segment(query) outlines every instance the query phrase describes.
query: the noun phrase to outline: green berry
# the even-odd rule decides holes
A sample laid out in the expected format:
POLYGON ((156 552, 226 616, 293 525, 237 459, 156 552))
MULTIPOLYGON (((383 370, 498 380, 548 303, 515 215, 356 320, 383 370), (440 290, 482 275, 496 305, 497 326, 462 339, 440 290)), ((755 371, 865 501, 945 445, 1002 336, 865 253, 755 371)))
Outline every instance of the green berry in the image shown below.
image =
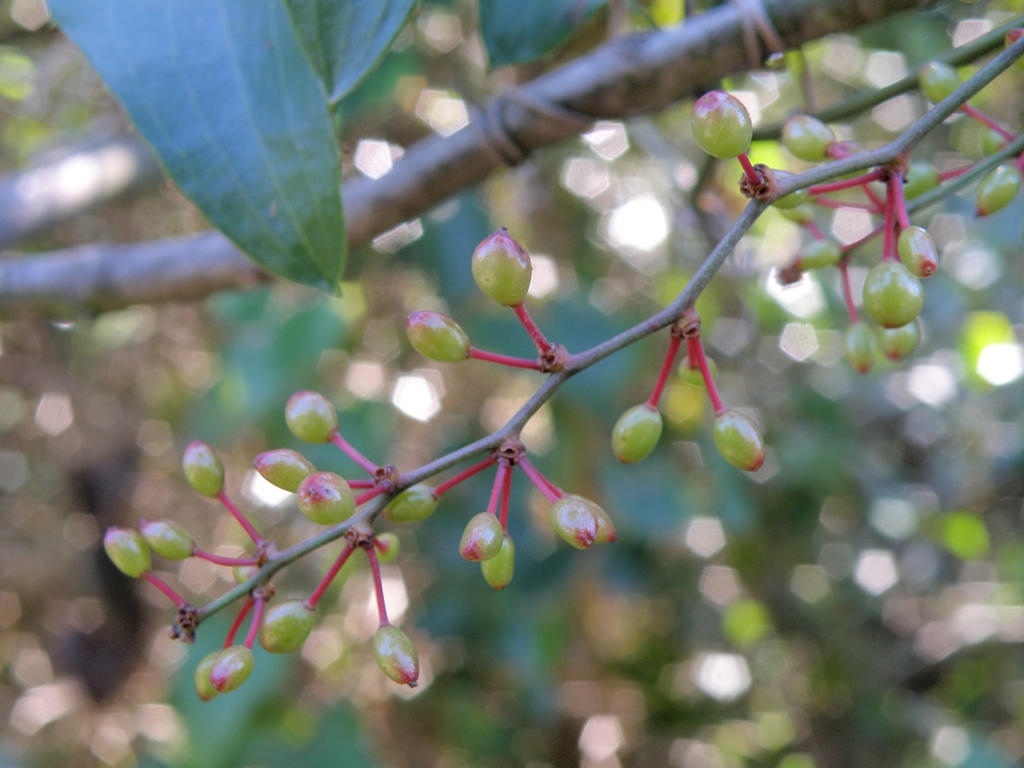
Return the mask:
POLYGON ((459 552, 464 559, 472 561, 486 561, 496 556, 500 550, 504 533, 499 520, 495 515, 488 512, 483 512, 474 516, 467 525, 462 536, 459 547, 459 552))
POLYGON ((585 549, 597 542, 599 524, 590 502, 579 497, 567 495, 558 499, 552 503, 550 510, 550 517, 553 528, 566 542, 578 549, 585 549))
POLYGON ((863 294, 864 309, 873 320, 883 327, 892 328, 903 326, 913 321, 919 314, 923 305, 924 295, 920 281, 901 262, 886 260, 875 265, 869 272, 864 283, 863 294))
POLYGON ((409 314, 407 321, 407 335, 413 347, 423 356, 439 362, 458 362, 469 358, 469 339, 461 327, 451 317, 432 311, 419 311, 409 314))
POLYGON ((430 516, 437 506, 438 500, 432 487, 422 484, 418 484, 410 487, 391 500, 384 511, 384 515, 393 522, 414 522, 422 520, 430 516))
POLYGON ((337 431, 337 414, 333 405, 321 394, 310 391, 298 391, 288 399, 285 409, 285 417, 289 429, 298 439, 311 443, 328 443, 333 433, 337 431))
POLYGON ((250 676, 254 663, 253 655, 250 649, 243 645, 233 645, 218 652, 213 661, 210 668, 210 681, 213 688, 219 693, 226 693, 234 690, 241 686, 250 676))
POLYGON ((829 239, 813 240, 798 253, 797 259, 802 270, 814 269, 829 266, 835 266, 841 258, 842 254, 839 244, 829 239))
MULTIPOLYGON (((783 210, 791 210, 799 207, 806 201, 809 195, 808 189, 804 188, 791 193, 775 200, 772 204, 776 209, 783 210)), ((777 182, 782 182, 795 174, 781 170, 774 170, 774 174, 777 182)))
POLYGON ((209 701, 218 695, 219 692, 213 686, 210 680, 210 674, 214 661, 221 651, 217 650, 210 653, 204 657, 196 668, 194 675, 194 683, 196 691, 200 699, 204 701, 209 701))
POLYGON ((507 532, 503 538, 500 550, 496 556, 481 563, 481 568, 484 579, 493 589, 499 590, 507 587, 513 578, 514 567, 515 547, 507 532))
POLYGON ((171 560, 182 560, 191 556, 193 547, 193 540, 184 527, 175 522, 168 520, 149 521, 141 520, 139 525, 141 534, 150 549, 158 555, 171 560))
POLYGON ((917 162, 911 164, 904 177, 904 186, 903 190, 905 199, 909 200, 919 196, 937 187, 941 180, 938 172, 932 165, 922 162, 917 162))
POLYGON ((925 229, 917 226, 910 226, 903 229, 900 233, 897 244, 898 252, 901 260, 911 273, 919 277, 929 277, 937 271, 937 252, 931 237, 925 229))
POLYGON ((303 480, 316 471, 314 465, 307 459, 299 453, 290 449, 277 449, 259 454, 254 460, 254 467, 261 476, 275 486, 294 494, 303 480))
POLYGON ((782 143, 791 154, 800 159, 810 162, 819 162, 825 160, 828 156, 828 149, 835 141, 835 135, 829 127, 818 119, 805 115, 796 115, 787 119, 783 125, 782 138, 782 143))
POLYGON ((299 600, 290 600, 270 607, 266 612, 260 627, 259 636, 261 646, 270 653, 289 653, 299 649, 308 637, 315 623, 316 611, 299 600))
POLYGON ((694 137, 703 150, 714 157, 721 159, 731 159, 747 151, 750 145, 752 134, 752 123, 748 112, 739 100, 727 93, 720 91, 710 91, 698 99, 694 105, 691 120, 691 125, 694 137))
POLYGON ((210 445, 198 440, 190 443, 185 450, 183 457, 183 468, 186 479, 195 491, 203 495, 214 498, 218 497, 223 490, 225 473, 223 464, 210 445))
POLYGON ((582 497, 576 496, 572 496, 587 507, 594 516, 597 522, 597 532, 594 543, 600 544, 614 542, 617 538, 617 532, 613 522, 607 512, 594 502, 582 497))
POLYGON ((878 329, 878 338, 879 348, 886 358, 892 361, 901 361, 910 356, 917 348, 921 339, 921 330, 920 319, 916 320, 904 326, 890 329, 882 328, 878 329))
POLYGON ((1006 145, 1006 141, 1001 133, 993 129, 989 128, 983 131, 981 137, 981 147, 983 155, 988 157, 998 152, 1006 145))
POLYGON ((396 683, 415 687, 419 676, 419 660, 417 650, 409 637, 399 629, 391 625, 383 625, 376 632, 373 639, 373 647, 375 659, 381 670, 396 683))
POLYGON ((394 533, 388 532, 376 534, 377 549, 376 550, 378 559, 380 563, 388 563, 394 560, 400 552, 400 541, 394 533))
POLYGON ((805 225, 814 221, 815 217, 815 211, 814 206, 808 203, 804 203, 792 209, 779 209, 779 213, 788 220, 799 225, 805 225))
POLYGON ((919 86, 925 97, 934 103, 942 101, 961 85, 962 81, 954 69, 947 64, 936 61, 930 61, 923 66, 919 74, 919 86))
POLYGON ((123 527, 109 527, 106 532, 104 538, 104 548, 109 558, 120 571, 133 578, 137 578, 151 569, 151 557, 149 547, 140 533, 134 529, 123 527))
POLYGON ((765 448, 763 439, 753 422, 745 416, 735 411, 728 410, 715 417, 713 429, 714 441, 721 455, 732 465, 748 471, 755 471, 762 466, 765 456, 765 448))
POLYGON ((987 216, 1003 208, 1013 200, 1021 186, 1022 179, 1020 170, 1011 164, 1005 164, 996 167, 982 178, 976 192, 976 207, 978 216, 987 216))
POLYGON ((661 436, 664 421, 659 411, 645 403, 628 409, 618 420, 612 431, 612 444, 613 452, 619 461, 626 464, 635 463, 645 458, 654 450, 661 436))
MULTIPOLYGON (((682 381, 693 386, 702 387, 706 386, 704 378, 699 367, 691 362, 689 355, 685 355, 678 368, 678 373, 682 381)), ((718 376, 718 370, 717 365, 711 357, 705 354, 705 358, 708 365, 709 371, 713 380, 717 382, 718 376)))
POLYGON ((876 353, 876 339, 870 328, 862 320, 849 325, 844 335, 844 354, 851 367, 859 373, 864 374, 868 373, 874 364, 876 353))
POLYGON ((355 497, 347 482, 339 476, 331 472, 317 472, 304 479, 297 489, 297 504, 301 513, 313 522, 322 525, 334 525, 348 519, 355 512, 355 497))
POLYGON ((232 576, 235 582, 240 584, 246 582, 256 574, 259 570, 258 566, 253 565, 251 566, 234 566, 232 569, 232 576))
POLYGON ((523 303, 528 293, 532 275, 532 265, 529 255, 508 233, 503 227, 483 240, 473 252, 471 264, 473 277, 481 291, 491 299, 505 306, 515 306, 523 303))

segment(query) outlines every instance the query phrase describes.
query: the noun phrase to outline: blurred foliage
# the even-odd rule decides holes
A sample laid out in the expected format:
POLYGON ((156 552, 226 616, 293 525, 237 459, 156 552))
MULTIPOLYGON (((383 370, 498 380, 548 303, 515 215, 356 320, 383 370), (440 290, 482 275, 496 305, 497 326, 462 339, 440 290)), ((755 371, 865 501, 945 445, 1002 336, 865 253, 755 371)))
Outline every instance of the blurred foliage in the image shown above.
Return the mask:
MULTIPOLYGON (((416 691, 400 690, 379 674, 368 646, 375 619, 367 568, 354 558, 323 601, 316 629, 301 653, 281 659, 257 650, 254 675, 242 689, 204 705, 190 690, 196 661, 222 642, 230 615, 203 625, 193 649, 165 637, 171 611, 164 597, 111 571, 97 544, 105 526, 167 516, 186 526, 201 546, 231 554, 246 544, 242 531, 215 503, 190 493, 180 474, 180 452, 193 437, 211 441, 226 459, 229 494, 283 547, 318 530, 253 479, 251 457, 272 447, 295 447, 320 467, 355 477, 357 468, 332 448, 298 445, 285 429, 282 407, 292 390, 315 388, 336 403, 346 439, 374 459, 411 469, 502 425, 542 379, 473 362, 443 367, 416 356, 404 339, 404 316, 417 308, 449 312, 480 347, 523 356, 531 346, 509 311, 486 302, 470 280, 469 255, 480 238, 502 223, 533 253, 537 267, 531 311, 547 335, 577 352, 629 327, 672 300, 742 204, 733 188, 738 168, 722 162, 697 189, 703 160, 689 133, 689 103, 650 118, 608 125, 544 151, 351 254, 340 298, 280 282, 191 305, 142 307, 60 323, 26 319, 0 324, 0 766, 565 766, 1002 768, 1024 760, 1024 391, 1020 368, 1024 315, 1020 202, 986 220, 974 219, 970 190, 918 216, 941 250, 941 270, 928 281, 922 346, 911 360, 857 377, 841 361, 843 306, 837 279, 826 273, 783 291, 770 275, 800 247, 801 231, 772 211, 759 221, 698 304, 725 401, 761 423, 770 450, 764 468, 748 477, 721 461, 709 436, 710 411, 704 391, 673 377, 664 396, 665 432, 655 453, 637 466, 618 466, 609 449, 609 430, 622 411, 648 397, 668 341, 663 334, 646 339, 569 381, 523 432, 536 464, 562 488, 598 500, 619 526, 618 543, 588 552, 571 551, 552 535, 543 499, 515 475, 510 526, 518 553, 514 583, 495 593, 455 549, 466 520, 486 506, 490 477, 485 472, 448 493, 431 519, 412 526, 381 524, 401 537, 402 555, 384 571, 390 610, 420 648, 424 679, 416 691), (401 382, 416 382, 416 398, 399 397, 401 382)), ((471 2, 425 3, 376 72, 338 106, 345 174, 367 173, 364 153, 384 147, 388 158, 438 128, 424 93, 444 93, 478 104, 519 71, 488 72, 471 2)), ((0 52, 0 159, 12 171, 42 151, 126 126, 98 80, 64 39, 45 29, 8 38, 0 52)), ((1016 0, 949 4, 878 27, 814 42, 805 49, 820 105, 896 79, 963 36, 1023 10, 1016 0)), ((43 249, 99 240, 131 241, 201 230, 201 216, 166 185, 81 216, 27 245, 43 249)), ((774 70, 730 79, 768 125, 801 106, 800 79, 774 70)), ((889 140, 926 108, 909 93, 835 128, 870 145, 889 140)), ((947 169, 979 156, 977 130, 959 117, 930 135, 917 154, 947 169)), ((161 566, 161 574, 202 604, 231 587, 231 574, 191 561, 161 566)), ((1010 126, 1024 126, 1024 73, 1012 71, 984 91, 977 104, 1010 126)), ((283 597, 305 595, 341 550, 336 543, 289 568, 275 584, 283 597)), ((753 161, 802 168, 774 143, 754 146, 753 161)), ((641 3, 657 19, 681 18, 683 3, 641 3)), ((821 210, 818 225, 837 234, 857 220, 821 210)), ((859 250, 852 271, 860 281, 879 250, 859 250)))

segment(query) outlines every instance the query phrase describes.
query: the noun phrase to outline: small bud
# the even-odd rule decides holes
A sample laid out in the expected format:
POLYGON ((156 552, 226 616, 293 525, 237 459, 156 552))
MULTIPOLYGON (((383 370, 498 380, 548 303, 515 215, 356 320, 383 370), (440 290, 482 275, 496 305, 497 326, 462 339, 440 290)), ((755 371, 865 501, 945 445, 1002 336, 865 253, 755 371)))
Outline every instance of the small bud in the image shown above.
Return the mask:
POLYGON ((459 549, 460 554, 464 559, 472 561, 484 561, 497 556, 502 544, 503 531, 499 520, 494 514, 487 512, 482 512, 471 518, 465 529, 460 542, 459 549))
POLYGON ((140 532, 151 550, 161 557, 173 560, 182 560, 191 556, 193 547, 193 540, 184 527, 177 523, 169 520, 148 521, 143 519, 140 523, 140 532))
POLYGON ((379 628, 373 637, 373 647, 375 659, 381 670, 391 679, 397 683, 415 687, 419 676, 419 658, 415 646, 407 635, 399 629, 391 625, 384 625, 379 628))
POLYGON ((901 361, 912 355, 919 345, 921 338, 921 321, 917 319, 908 325, 891 329, 879 328, 877 334, 879 348, 886 358, 892 361, 901 361))
POLYGON ((285 418, 289 429, 298 439, 311 443, 327 443, 338 426, 336 409, 323 395, 310 391, 297 391, 288 399, 285 409, 285 418))
POLYGON ((854 370, 862 374, 868 373, 873 366, 876 354, 876 342, 875 337, 870 328, 862 320, 850 325, 847 329, 844 336, 844 353, 847 361, 854 370))
POLYGON ((488 585, 497 590, 503 589, 508 586, 513 577, 514 567, 515 547, 507 532, 503 538, 499 553, 494 557, 481 563, 481 568, 483 576, 488 585))
POLYGON ((450 363, 462 361, 469 357, 469 339, 461 327, 451 318, 438 312, 428 311, 418 311, 410 314, 407 319, 407 334, 411 344, 421 355, 435 361, 450 363))
POLYGON ((947 64, 936 61, 931 61, 922 66, 919 76, 919 85, 926 98, 935 103, 942 101, 961 85, 962 81, 954 69, 947 64))
POLYGON ((209 701, 218 695, 219 692, 213 686, 210 679, 210 674, 214 661, 221 651, 217 650, 208 654, 201 660, 196 668, 194 675, 194 683, 196 691, 200 699, 204 701, 209 701))
POLYGON ((733 96, 722 91, 710 91, 698 99, 694 105, 691 118, 691 126, 694 137, 703 150, 714 157, 721 159, 733 159, 748 150, 752 136, 752 123, 748 112, 741 102, 733 96))
POLYGON ((825 160, 828 156, 828 149, 836 140, 833 132, 826 124, 813 117, 805 115, 797 115, 787 119, 783 125, 782 141, 787 150, 797 158, 810 162, 819 162, 825 160))
POLYGON ((763 439, 753 422, 745 416, 735 411, 729 410, 715 417, 713 432, 714 441, 721 455, 732 465, 747 471, 755 471, 762 466, 765 456, 765 449, 763 439))
POLYGON ((109 558, 120 571, 133 578, 137 578, 151 569, 151 556, 148 546, 140 533, 131 528, 119 527, 109 527, 106 532, 104 538, 104 548, 109 558))
POLYGON ((612 444, 613 452, 619 461, 626 464, 637 462, 647 457, 655 448, 660 438, 663 427, 663 419, 658 410, 645 403, 630 408, 620 416, 612 431, 612 444))
POLYGON ((210 669, 210 681, 213 688, 219 693, 226 693, 234 690, 241 686, 250 676, 254 663, 253 655, 250 649, 243 645, 233 645, 218 652, 213 660, 210 669))
POLYGON ((317 472, 304 479, 298 487, 297 502, 300 512, 312 522, 322 525, 333 525, 348 519, 355 512, 355 499, 351 489, 345 480, 332 472, 317 472))
POLYGON ((291 600, 272 606, 266 611, 259 632, 260 645, 270 653, 289 653, 299 649, 308 637, 315 623, 316 612, 300 600, 291 600))
POLYGON ((388 532, 376 534, 376 546, 378 559, 381 564, 392 562, 400 552, 400 541, 394 533, 388 532))
POLYGON ((416 522, 429 517, 437 506, 438 500, 432 487, 422 484, 418 484, 410 487, 391 500, 384 511, 385 517, 394 522, 416 522))
POLYGON ((980 180, 976 193, 976 207, 978 216, 985 216, 990 215, 1002 209, 1012 201, 1021 187, 1022 183, 1021 171, 1012 164, 1004 164, 993 169, 980 180))
POLYGON ((204 442, 196 440, 188 445, 183 455, 183 470, 189 484, 199 493, 205 496, 215 498, 219 496, 224 486, 224 467, 220 459, 211 447, 204 442))
POLYGON ((897 245, 899 255, 901 260, 911 273, 919 277, 927 277, 932 275, 938 270, 937 253, 934 243, 926 230, 917 226, 910 226, 903 229, 900 233, 897 245))
POLYGON ((490 298, 502 305, 511 306, 522 304, 528 293, 532 275, 532 264, 526 251, 510 236, 505 228, 501 228, 483 240, 474 251, 471 264, 473 277, 481 291, 490 298))
POLYGON ((550 517, 553 528, 566 542, 578 549, 585 549, 596 543, 598 535, 598 521, 597 517, 586 500, 579 497, 567 495, 553 502, 550 509, 550 517))
POLYGON ((277 449, 259 454, 254 460, 254 467, 261 476, 275 486, 292 493, 297 492, 299 486, 304 479, 316 471, 314 465, 298 452, 288 449, 277 449))

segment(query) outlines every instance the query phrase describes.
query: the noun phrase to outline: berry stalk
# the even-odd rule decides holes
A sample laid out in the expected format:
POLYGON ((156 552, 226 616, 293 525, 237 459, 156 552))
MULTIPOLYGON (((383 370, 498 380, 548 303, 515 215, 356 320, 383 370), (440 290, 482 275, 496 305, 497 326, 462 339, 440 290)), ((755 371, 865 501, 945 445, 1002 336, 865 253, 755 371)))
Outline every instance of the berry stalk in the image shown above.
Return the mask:
POLYGON ((361 494, 355 497, 355 505, 359 506, 376 497, 391 490, 390 483, 383 482, 377 484, 372 488, 361 494))
POLYGON ((700 337, 698 334, 687 339, 689 360, 696 364, 700 371, 703 379, 716 416, 723 414, 726 410, 723 404, 710 370, 700 337))
POLYGON ((877 169, 868 173, 845 180, 827 184, 815 185, 808 188, 809 195, 821 195, 856 187, 863 186, 871 182, 880 180, 882 177, 882 171, 877 169))
POLYGON ((756 187, 762 183, 762 179, 747 156, 746 152, 738 154, 737 159, 740 163, 742 167, 747 180, 750 184, 756 187))
POLYGON ((844 260, 837 265, 840 272, 841 281, 844 299, 849 319, 851 323, 856 323, 859 319, 859 315, 855 304, 849 276, 847 262, 844 260))
POLYGON ((841 201, 823 197, 816 197, 810 201, 820 206, 837 209, 846 208, 851 208, 868 211, 874 213, 881 212, 881 208, 874 204, 854 201, 841 201))
POLYGON ((965 103, 960 108, 964 113, 983 125, 998 133, 1001 137, 1007 141, 1012 141, 1017 137, 1013 133, 1002 126, 994 120, 978 110, 969 104, 965 103))
POLYGON ((885 209, 884 207, 885 215, 883 226, 883 238, 882 261, 898 259, 896 253, 895 231, 894 227, 895 223, 895 203, 893 195, 890 193, 886 195, 885 209))
POLYGON ((553 502, 564 496, 561 490, 547 479, 532 463, 525 455, 519 457, 517 464, 520 468, 548 500, 553 502))
POLYGON ((374 547, 365 547, 364 550, 368 558, 373 578, 380 625, 385 627, 390 625, 384 598, 383 587, 378 557, 374 547))
POLYGON ((317 586, 305 601, 305 605, 311 609, 315 609, 318 603, 333 580, 352 554, 354 548, 351 543, 347 543, 342 552, 317 586))
POLYGON ((378 468, 378 466, 364 456, 344 439, 337 429, 330 434, 329 440, 366 471, 371 475, 375 474, 378 468))
POLYGON ((227 648, 233 645, 237 633, 242 623, 254 604, 254 600, 250 594, 246 599, 227 633, 223 647, 227 648))
POLYGON ((470 467, 438 485, 433 492, 435 497, 439 498, 446 492, 456 485, 477 474, 495 463, 497 459, 495 455, 491 454, 485 459, 470 467))
POLYGON ((897 173, 891 173, 887 181, 889 196, 892 198, 898 223, 901 230, 911 226, 905 200, 902 177, 897 173))
MULTIPOLYGON (((646 404, 652 409, 657 409, 659 401, 671 372, 674 366, 675 360, 682 341, 682 336, 675 332, 673 332, 667 352, 657 381, 646 404)), ((673 326, 673 330, 677 327, 673 326)))
POLYGON ((546 338, 535 323, 529 313, 524 304, 520 303, 512 307, 516 315, 541 354, 549 352, 553 346, 546 338))
POLYGON ((242 645, 251 650, 254 644, 260 628, 263 618, 267 601, 266 597, 261 596, 254 598, 255 610, 245 639, 242 645))
POLYGON ((502 494, 500 514, 500 523, 503 531, 507 532, 507 528, 508 512, 513 475, 511 468, 505 473, 502 488, 502 494))
POLYGON ((173 602, 178 609, 182 608, 187 602, 176 591, 153 573, 150 571, 141 574, 141 578, 147 581, 159 590, 173 602))
POLYGON ((219 555, 203 550, 198 547, 193 547, 192 552, 192 556, 202 559, 215 564, 229 567, 242 566, 251 566, 259 564, 257 558, 253 557, 248 557, 238 558, 219 555))
POLYGON ((495 363, 511 367, 540 370, 541 366, 537 361, 514 357, 482 350, 474 347, 469 347, 469 357, 476 359, 495 363))
POLYGON ((252 539, 256 545, 260 545, 264 543, 264 539, 259 533, 253 525, 240 511, 222 490, 217 497, 224 507, 231 513, 252 539))
POLYGON ((486 512, 493 514, 497 514, 501 491, 503 487, 505 477, 509 470, 509 465, 503 462, 499 464, 492 487, 491 493, 486 512))

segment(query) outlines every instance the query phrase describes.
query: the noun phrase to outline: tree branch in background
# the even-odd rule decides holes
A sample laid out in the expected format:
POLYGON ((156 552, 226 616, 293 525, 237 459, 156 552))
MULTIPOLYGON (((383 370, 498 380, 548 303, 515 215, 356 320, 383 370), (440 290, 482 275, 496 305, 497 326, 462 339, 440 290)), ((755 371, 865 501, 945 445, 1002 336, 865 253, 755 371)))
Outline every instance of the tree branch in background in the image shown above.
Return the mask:
MULTIPOLYGON (((363 242, 420 214, 459 191, 476 184, 504 162, 519 162, 535 150, 580 133, 596 119, 618 119, 662 109, 729 74, 746 70, 743 14, 734 4, 722 4, 675 29, 631 35, 608 42, 588 54, 492 100, 468 127, 448 137, 431 137, 412 146, 390 172, 378 179, 353 179, 344 185, 343 192, 350 244, 363 242)), ((195 237, 125 246, 95 245, 7 261, 0 266, 0 311, 7 316, 21 312, 66 312, 110 310, 141 302, 194 299, 218 290, 248 286, 262 279, 263 273, 218 232, 195 237)), ((764 0, 767 13, 788 48, 835 32, 852 30, 902 11, 930 4, 925 0, 764 0)))

